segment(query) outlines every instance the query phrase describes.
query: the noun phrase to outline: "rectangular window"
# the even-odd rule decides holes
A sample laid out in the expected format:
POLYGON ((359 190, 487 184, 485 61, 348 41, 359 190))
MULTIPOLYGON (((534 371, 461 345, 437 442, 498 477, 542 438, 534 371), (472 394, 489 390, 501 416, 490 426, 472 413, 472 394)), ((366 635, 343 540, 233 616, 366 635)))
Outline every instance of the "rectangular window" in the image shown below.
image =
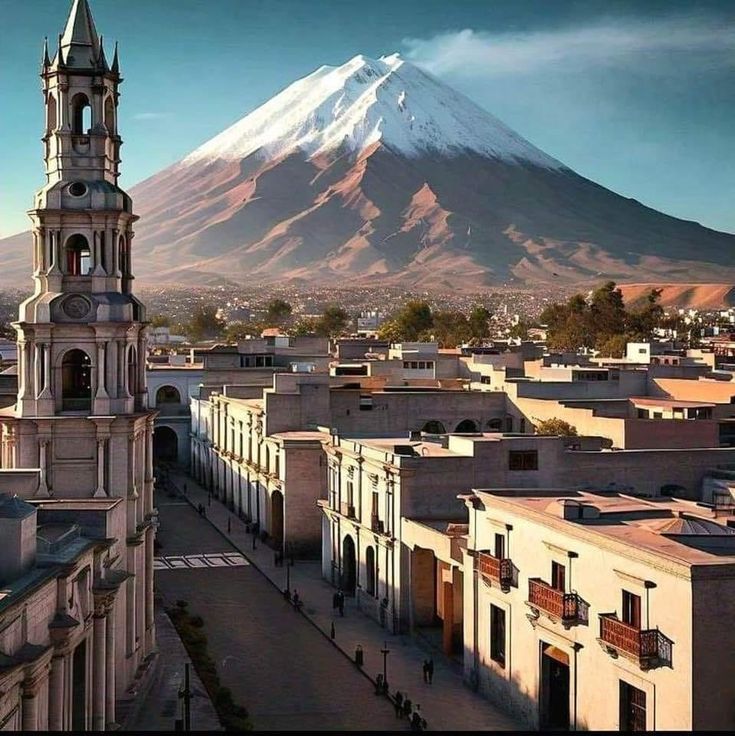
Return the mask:
POLYGON ((622 621, 638 629, 641 627, 641 597, 626 590, 622 590, 622 621))
POLYGON ((490 623, 491 627, 490 636, 490 655, 492 660, 498 663, 501 667, 505 668, 505 611, 498 607, 491 604, 490 609, 490 623))
POLYGON ((505 537, 503 534, 495 533, 494 538, 494 556, 498 559, 505 559, 505 537))
POLYGON ((564 565, 558 562, 552 561, 551 585, 556 590, 561 591, 565 591, 565 574, 566 570, 564 565))
POLYGON ((634 732, 646 731, 646 693, 622 680, 620 680, 619 697, 620 718, 619 731, 634 732))
POLYGON ((509 470, 514 471, 533 471, 538 470, 538 453, 535 449, 530 451, 509 451, 509 470))

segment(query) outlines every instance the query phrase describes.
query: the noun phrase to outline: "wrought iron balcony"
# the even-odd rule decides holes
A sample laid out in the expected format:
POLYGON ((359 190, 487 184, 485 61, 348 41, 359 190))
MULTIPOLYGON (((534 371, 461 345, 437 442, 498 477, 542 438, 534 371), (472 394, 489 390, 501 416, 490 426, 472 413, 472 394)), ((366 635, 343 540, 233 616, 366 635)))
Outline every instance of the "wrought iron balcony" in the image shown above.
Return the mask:
POLYGON ((344 516, 350 518, 356 518, 354 505, 349 505, 351 504, 344 502, 340 502, 340 513, 344 516))
POLYGON ((371 514, 371 531, 382 534, 384 533, 384 522, 378 518, 378 514, 371 514))
POLYGON ((565 627, 587 623, 588 617, 588 604, 575 592, 566 593, 555 588, 538 578, 529 578, 529 596, 528 603, 531 607, 542 611, 554 619, 561 621, 565 627))
POLYGON ((638 661, 640 668, 646 670, 662 666, 672 667, 672 650, 673 642, 657 628, 643 630, 622 621, 614 614, 600 614, 600 644, 611 653, 619 654, 638 661))
POLYGON ((509 592, 513 580, 513 568, 512 561, 508 558, 498 558, 487 552, 478 552, 476 559, 476 567, 485 580, 491 583, 494 582, 498 584, 503 592, 509 592))

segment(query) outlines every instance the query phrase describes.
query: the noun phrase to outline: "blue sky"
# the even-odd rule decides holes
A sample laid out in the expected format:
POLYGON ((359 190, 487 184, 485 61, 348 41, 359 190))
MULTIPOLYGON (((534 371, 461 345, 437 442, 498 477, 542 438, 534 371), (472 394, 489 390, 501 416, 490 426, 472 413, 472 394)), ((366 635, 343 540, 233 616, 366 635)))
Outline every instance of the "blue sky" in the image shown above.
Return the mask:
MULTIPOLYGON (((596 182, 665 212, 735 233, 735 4, 730 0, 552 0, 142 0, 90 0, 98 29, 108 45, 119 39, 125 83, 122 88, 123 185, 127 187, 174 162, 297 79, 323 64, 340 64, 359 52, 374 57, 397 51, 425 67, 478 102, 545 151, 596 182)), ((33 192, 42 185, 41 144, 42 111, 38 72, 43 37, 57 38, 69 8, 67 0, 0 1, 0 236, 23 230, 33 192)))

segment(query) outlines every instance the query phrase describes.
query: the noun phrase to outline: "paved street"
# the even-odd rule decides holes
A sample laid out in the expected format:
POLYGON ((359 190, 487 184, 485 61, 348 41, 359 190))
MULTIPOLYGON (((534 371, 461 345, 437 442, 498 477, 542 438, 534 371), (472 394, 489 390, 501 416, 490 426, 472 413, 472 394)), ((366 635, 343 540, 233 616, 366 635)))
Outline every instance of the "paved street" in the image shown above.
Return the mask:
MULTIPOLYGON (((521 725, 484 698, 471 691, 463 682, 461 666, 447 658, 439 651, 423 648, 426 644, 406 635, 392 635, 357 609, 354 600, 347 598, 344 618, 335 617, 331 605, 333 589, 321 576, 320 562, 297 561, 290 573, 292 590, 297 589, 304 604, 303 615, 322 631, 325 648, 331 650, 330 634, 333 623, 335 628, 335 643, 347 657, 352 657, 358 643, 363 648, 365 661, 364 672, 374 678, 382 669, 381 650, 385 644, 390 651, 388 659, 388 678, 392 692, 398 689, 409 696, 414 704, 420 704, 423 717, 427 720, 429 730, 503 731, 520 729, 521 725), (435 664, 434 685, 423 683, 422 662, 427 655, 433 657, 435 664)), ((221 552, 230 541, 253 566, 248 570, 258 570, 271 581, 275 595, 286 587, 286 567, 275 567, 273 550, 258 541, 256 550, 252 550, 252 536, 247 533, 244 523, 217 500, 208 498, 208 493, 189 477, 181 473, 172 473, 171 478, 180 489, 187 488, 186 500, 195 507, 200 503, 206 507, 206 522, 219 531, 219 544, 213 547, 212 552, 221 552)), ((191 576, 194 572, 171 572, 166 575, 191 576)), ((160 555, 175 554, 163 548, 160 555)))
POLYGON ((307 619, 296 611, 254 566, 240 562, 242 556, 216 530, 189 505, 158 493, 157 506, 160 511, 160 521, 156 587, 168 605, 181 598, 188 601, 190 613, 203 616, 211 655, 215 658, 222 683, 232 689, 235 701, 247 707, 255 730, 408 730, 405 721, 396 721, 392 707, 385 698, 375 696, 371 682, 334 647, 323 636, 307 619))

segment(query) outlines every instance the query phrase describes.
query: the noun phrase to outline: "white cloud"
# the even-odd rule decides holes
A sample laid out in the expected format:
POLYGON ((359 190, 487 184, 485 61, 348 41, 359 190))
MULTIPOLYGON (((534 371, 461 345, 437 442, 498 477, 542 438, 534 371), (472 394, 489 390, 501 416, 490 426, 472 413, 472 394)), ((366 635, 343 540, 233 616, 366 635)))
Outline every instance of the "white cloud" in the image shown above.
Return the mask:
POLYGON ((673 56, 686 56, 682 63, 695 68, 735 66, 735 26, 719 18, 683 17, 654 20, 634 19, 602 22, 596 25, 547 31, 491 33, 468 29, 442 33, 427 39, 407 38, 403 41, 407 58, 438 74, 454 74, 471 77, 519 74, 560 68, 587 69, 594 67, 631 67, 662 62, 669 64, 673 56))

